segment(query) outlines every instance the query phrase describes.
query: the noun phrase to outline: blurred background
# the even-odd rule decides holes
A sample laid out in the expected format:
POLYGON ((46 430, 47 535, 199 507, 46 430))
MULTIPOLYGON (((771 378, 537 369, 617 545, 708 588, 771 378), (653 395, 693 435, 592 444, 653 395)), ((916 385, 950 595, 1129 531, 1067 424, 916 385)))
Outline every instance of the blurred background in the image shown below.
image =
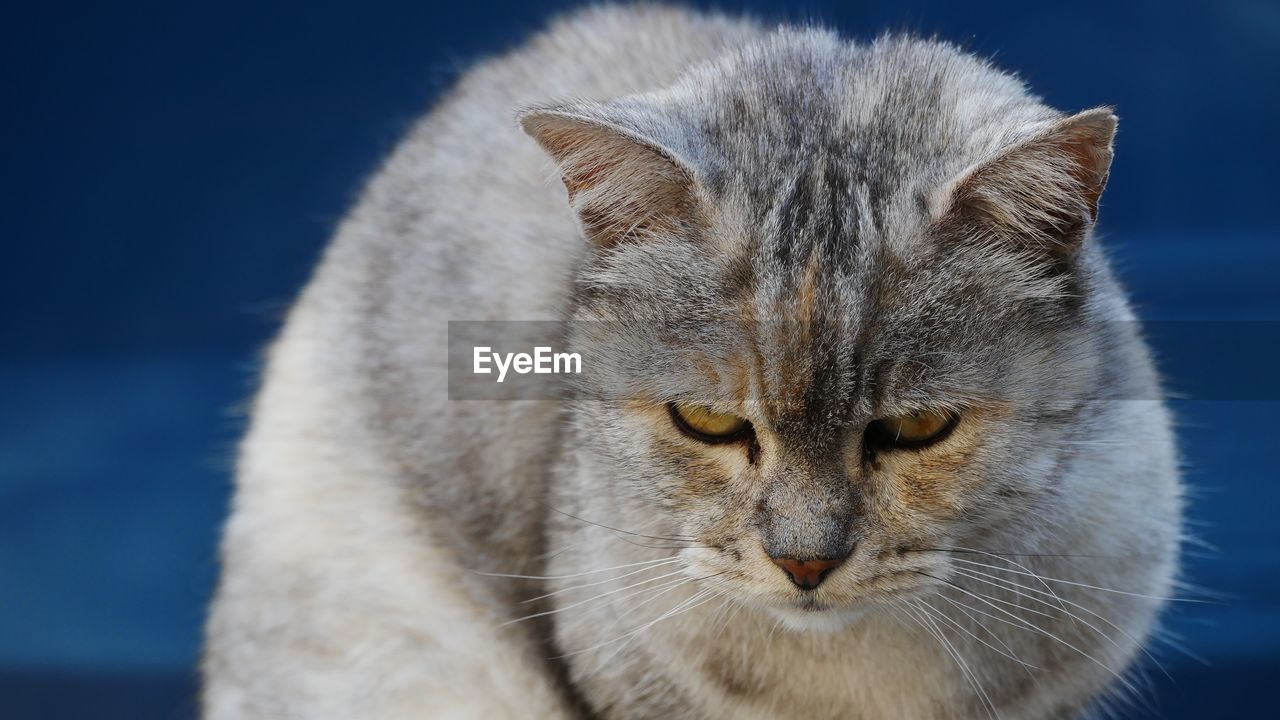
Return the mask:
MULTIPOLYGON (((0 718, 185 718, 193 715, 200 625, 216 576, 216 541, 231 489, 231 460, 261 352, 345 209, 402 132, 470 62, 513 46, 570 2, 223 2, 10 3, 0 24, 0 203, 0 718)), ((940 35, 1019 72, 1051 105, 1071 110, 1112 103, 1122 118, 1116 160, 1100 223, 1171 381, 1191 487, 1193 531, 1211 547, 1189 547, 1187 579, 1226 597, 1224 604, 1177 606, 1168 623, 1187 653, 1163 645, 1159 653, 1172 678, 1152 673, 1152 709, 1134 717, 1273 717, 1280 661, 1280 456, 1275 427, 1280 392, 1274 374, 1280 315, 1280 174, 1280 3, 1268 0, 1030 3, 880 2, 719 3, 772 19, 819 19, 861 39, 893 28, 940 35)))

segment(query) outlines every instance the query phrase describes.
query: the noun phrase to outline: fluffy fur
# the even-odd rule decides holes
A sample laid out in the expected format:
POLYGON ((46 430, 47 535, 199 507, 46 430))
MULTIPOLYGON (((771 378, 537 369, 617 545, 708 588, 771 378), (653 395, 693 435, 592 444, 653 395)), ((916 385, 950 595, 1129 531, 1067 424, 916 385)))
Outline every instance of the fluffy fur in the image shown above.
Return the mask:
POLYGON ((1132 315, 1091 234, 1110 161, 1115 119, 1105 108, 1068 116, 1045 106, 1014 78, 945 44, 890 36, 864 46, 813 28, 766 29, 750 22, 665 8, 595 8, 563 20, 519 50, 474 68, 399 147, 349 215, 274 347, 242 451, 203 667, 206 718, 610 717, 1074 718, 1122 690, 1176 573, 1181 501, 1168 418, 1132 315), (446 320, 560 320, 586 371, 563 403, 448 401, 446 320), (875 419, 932 407, 958 412, 961 421, 945 440, 918 450, 873 451, 863 431, 875 419), (707 445, 679 433, 666 407, 691 402, 750 419, 755 442, 707 445), (769 557, 845 557, 816 590, 797 589, 769 557))

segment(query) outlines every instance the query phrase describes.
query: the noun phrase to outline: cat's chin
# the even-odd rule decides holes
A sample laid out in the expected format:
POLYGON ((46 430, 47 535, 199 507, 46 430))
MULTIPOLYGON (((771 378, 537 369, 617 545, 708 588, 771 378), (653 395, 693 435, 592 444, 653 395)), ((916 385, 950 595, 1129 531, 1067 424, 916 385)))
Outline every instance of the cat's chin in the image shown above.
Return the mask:
POLYGON ((825 608, 821 609, 798 606, 771 606, 768 611, 780 620, 783 626, 790 631, 800 632, 830 633, 839 631, 853 624, 866 615, 868 609, 859 607, 825 608))

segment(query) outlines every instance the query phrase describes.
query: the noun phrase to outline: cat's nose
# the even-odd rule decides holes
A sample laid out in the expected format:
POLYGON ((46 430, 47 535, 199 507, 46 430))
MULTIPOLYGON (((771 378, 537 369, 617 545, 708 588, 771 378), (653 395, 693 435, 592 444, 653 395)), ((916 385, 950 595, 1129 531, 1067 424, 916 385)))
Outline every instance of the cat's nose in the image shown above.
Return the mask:
POLYGON ((842 564, 846 558, 830 559, 810 559, 806 560, 782 557, 771 557, 772 561, 786 573, 795 585, 804 590, 812 590, 818 587, 830 572, 842 564))

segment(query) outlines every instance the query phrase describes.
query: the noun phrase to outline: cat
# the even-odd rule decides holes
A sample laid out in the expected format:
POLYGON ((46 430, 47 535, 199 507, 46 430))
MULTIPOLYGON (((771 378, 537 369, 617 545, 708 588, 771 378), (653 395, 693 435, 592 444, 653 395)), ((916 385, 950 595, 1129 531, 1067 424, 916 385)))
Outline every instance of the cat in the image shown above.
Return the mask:
POLYGON ((1046 106, 1013 76, 944 42, 889 35, 862 45, 817 27, 765 27, 756 21, 661 6, 598 6, 567 16, 520 48, 468 71, 387 160, 348 215, 272 348, 243 445, 202 664, 204 718, 237 718, 1076 718, 1126 700, 1177 574, 1183 501, 1168 413, 1131 309, 1092 232, 1112 157, 1117 119, 1107 107, 1068 115, 1046 106), (449 399, 449 321, 552 321, 582 359, 581 375, 562 379, 562 402, 449 399))

